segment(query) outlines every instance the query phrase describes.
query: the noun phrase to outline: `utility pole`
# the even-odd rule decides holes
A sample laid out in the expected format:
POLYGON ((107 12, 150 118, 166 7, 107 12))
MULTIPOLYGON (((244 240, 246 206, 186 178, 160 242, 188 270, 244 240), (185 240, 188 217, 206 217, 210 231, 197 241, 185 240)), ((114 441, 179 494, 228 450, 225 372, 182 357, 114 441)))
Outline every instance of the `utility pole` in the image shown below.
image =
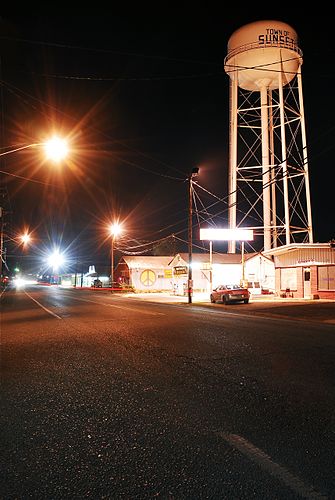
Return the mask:
POLYGON ((190 175, 188 177, 188 255, 188 303, 192 303, 193 287, 192 264, 192 258, 193 236, 192 230, 193 208, 193 188, 192 183, 193 183, 192 179, 197 176, 198 176, 199 168, 193 168, 190 175))

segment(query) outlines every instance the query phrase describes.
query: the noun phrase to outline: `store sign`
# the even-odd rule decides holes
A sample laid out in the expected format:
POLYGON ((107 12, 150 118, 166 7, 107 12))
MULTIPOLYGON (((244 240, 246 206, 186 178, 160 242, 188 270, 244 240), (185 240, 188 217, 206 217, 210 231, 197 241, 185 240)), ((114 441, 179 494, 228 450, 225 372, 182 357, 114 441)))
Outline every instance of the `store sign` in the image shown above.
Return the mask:
POLYGON ((164 278, 172 278, 172 269, 164 269, 164 278))
POLYGON ((200 240, 206 240, 213 241, 217 240, 230 241, 240 241, 253 240, 253 230, 245 229, 226 229, 204 228, 200 228, 200 240))
POLYGON ((187 266, 175 266, 174 269, 174 275, 184 275, 188 273, 188 269, 187 266))

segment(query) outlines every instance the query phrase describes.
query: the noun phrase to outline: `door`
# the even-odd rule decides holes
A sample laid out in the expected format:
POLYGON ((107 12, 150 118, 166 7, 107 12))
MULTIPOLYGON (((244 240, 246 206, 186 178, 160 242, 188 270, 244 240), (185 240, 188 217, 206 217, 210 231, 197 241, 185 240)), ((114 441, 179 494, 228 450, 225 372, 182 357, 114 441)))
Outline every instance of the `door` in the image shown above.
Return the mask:
POLYGON ((303 268, 303 294, 304 298, 311 298, 311 273, 310 268, 303 268))

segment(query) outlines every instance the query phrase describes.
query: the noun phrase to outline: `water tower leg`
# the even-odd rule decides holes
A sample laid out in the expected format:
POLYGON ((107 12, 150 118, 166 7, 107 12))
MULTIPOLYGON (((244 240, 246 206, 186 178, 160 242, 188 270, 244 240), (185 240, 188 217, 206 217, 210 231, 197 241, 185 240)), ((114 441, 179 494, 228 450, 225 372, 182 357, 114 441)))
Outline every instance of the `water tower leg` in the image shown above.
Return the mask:
MULTIPOLYGON (((229 162, 228 187, 229 198, 228 199, 228 223, 229 229, 236 229, 237 197, 237 141, 238 119, 237 113, 238 97, 238 91, 237 78, 230 81, 230 128, 229 132, 230 146, 229 162)), ((236 253, 236 241, 228 241, 228 253, 236 253)))
POLYGON ((284 204, 284 211, 285 231, 286 245, 290 245, 290 222, 289 205, 288 182, 287 157, 286 139, 285 128, 284 102, 283 91, 283 87, 282 72, 279 72, 279 90, 280 120, 281 145, 282 167, 283 184, 284 204))
POLYGON ((307 147, 306 134, 305 121, 303 100, 302 85, 301 68, 300 64, 297 76, 298 86, 299 100, 301 123, 301 128, 303 153, 304 171, 305 189, 306 195, 307 213, 308 229, 309 243, 313 243, 313 232, 312 219, 311 200, 310 195, 309 174, 308 170, 307 147))
POLYGON ((266 86, 262 86, 260 90, 261 98, 261 117, 262 139, 262 168, 263 198, 263 212, 264 234, 264 250, 271 250, 271 216, 270 193, 271 195, 270 186, 270 173, 269 150, 269 129, 268 96, 268 90, 266 86))

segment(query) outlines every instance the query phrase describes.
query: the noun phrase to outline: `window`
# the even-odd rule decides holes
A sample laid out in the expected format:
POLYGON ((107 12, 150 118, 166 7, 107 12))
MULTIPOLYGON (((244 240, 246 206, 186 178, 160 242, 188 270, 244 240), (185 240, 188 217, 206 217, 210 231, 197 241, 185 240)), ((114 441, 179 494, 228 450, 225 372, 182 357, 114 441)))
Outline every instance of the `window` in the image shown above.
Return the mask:
POLYGON ((281 290, 286 290, 288 289, 293 290, 297 290, 297 275, 296 268, 282 268, 280 271, 280 282, 281 280, 280 286, 281 290))
POLYGON ((247 287, 250 288, 260 288, 260 283, 257 281, 248 281, 248 283, 247 287))
POLYGON ((318 282, 318 290, 335 290, 335 266, 320 266, 317 268, 318 282))
POLYGON ((304 281, 310 281, 311 279, 311 274, 309 270, 307 271, 306 269, 304 272, 304 281))

